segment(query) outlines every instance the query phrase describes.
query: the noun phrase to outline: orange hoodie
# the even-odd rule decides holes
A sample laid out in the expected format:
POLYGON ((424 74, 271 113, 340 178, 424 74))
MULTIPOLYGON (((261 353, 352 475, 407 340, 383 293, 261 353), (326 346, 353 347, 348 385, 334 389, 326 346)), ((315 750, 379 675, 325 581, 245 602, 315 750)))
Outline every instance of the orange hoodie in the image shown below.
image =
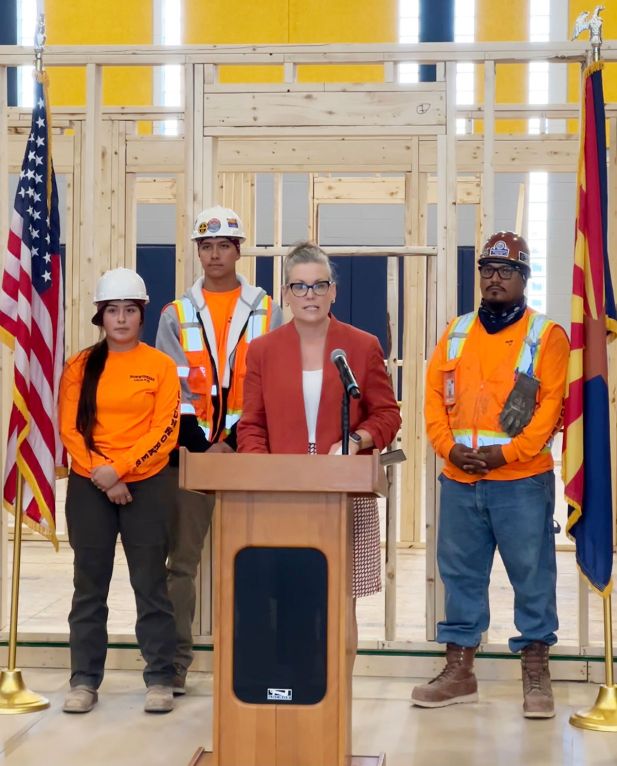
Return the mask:
POLYGON ((87 478, 95 467, 107 464, 112 465, 122 481, 129 482, 142 480, 157 473, 167 465, 169 454, 177 442, 179 423, 179 382, 174 362, 165 354, 141 342, 136 348, 125 352, 109 352, 97 389, 97 421, 93 433, 94 442, 105 457, 87 449, 83 437, 76 429, 77 410, 87 352, 82 351, 67 361, 60 384, 59 409, 60 432, 62 440, 72 458, 72 470, 87 478))
MULTIPOLYGON (((471 327, 460 358, 447 360, 447 343, 451 325, 442 336, 429 362, 425 398, 425 417, 428 436, 436 453, 446 460, 443 471, 447 477, 463 483, 478 481, 478 476, 467 474, 447 460, 455 441, 454 432, 472 430, 475 447, 478 435, 500 432, 499 415, 514 384, 514 373, 519 353, 526 336, 530 309, 524 316, 517 322, 494 334, 488 334, 477 318, 471 327), (444 393, 444 380, 447 375, 454 376, 455 401, 446 405, 444 393)), ((536 410, 529 424, 515 437, 501 447, 507 464, 481 477, 489 480, 508 480, 525 478, 553 469, 551 451, 544 448, 560 425, 569 353, 569 341, 562 327, 555 324, 550 327, 541 343, 535 374, 540 381, 536 410)))

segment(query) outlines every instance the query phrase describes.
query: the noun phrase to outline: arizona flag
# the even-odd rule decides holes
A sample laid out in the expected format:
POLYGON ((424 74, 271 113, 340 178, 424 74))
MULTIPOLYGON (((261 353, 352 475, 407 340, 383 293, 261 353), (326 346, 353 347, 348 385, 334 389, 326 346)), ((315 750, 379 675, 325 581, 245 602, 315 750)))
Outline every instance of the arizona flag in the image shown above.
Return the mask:
POLYGON ((55 528, 55 488, 56 468, 66 466, 66 455, 59 437, 56 413, 58 391, 64 356, 64 309, 62 272, 60 255, 58 197, 51 155, 50 141, 52 136, 47 99, 47 74, 37 71, 31 129, 20 174, 11 223, 0 292, 0 339, 14 350, 14 371, 13 402, 9 422, 3 494, 4 507, 15 514, 18 476, 23 477, 22 513, 24 523, 50 539, 57 548, 55 528))
POLYGON ((569 511, 567 530, 576 543, 577 562, 582 573, 596 590, 605 596, 610 594, 612 582, 613 524, 607 344, 617 334, 617 316, 607 254, 607 178, 605 117, 601 63, 595 63, 584 70, 582 86, 581 136, 578 169, 578 185, 571 318, 571 343, 565 404, 562 471, 569 511))

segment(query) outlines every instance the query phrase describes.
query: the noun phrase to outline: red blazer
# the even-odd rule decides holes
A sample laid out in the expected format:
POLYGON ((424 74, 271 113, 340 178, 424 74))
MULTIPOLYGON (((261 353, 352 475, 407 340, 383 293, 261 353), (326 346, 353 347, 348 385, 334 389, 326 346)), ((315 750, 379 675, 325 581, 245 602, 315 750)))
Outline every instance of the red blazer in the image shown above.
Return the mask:
MULTIPOLYGON (((243 409, 237 432, 238 452, 281 453, 307 453, 308 437, 303 395, 300 339, 293 321, 252 341, 248 350, 243 409)), ((377 337, 331 318, 325 344, 322 387, 316 428, 317 452, 325 455, 332 445, 342 438, 340 412, 343 389, 337 369, 330 359, 331 352, 338 347, 344 350, 362 393, 360 400, 352 399, 350 405, 350 430, 366 429, 372 436, 376 447, 381 450, 393 440, 401 424, 400 412, 384 364, 384 357, 377 337)))

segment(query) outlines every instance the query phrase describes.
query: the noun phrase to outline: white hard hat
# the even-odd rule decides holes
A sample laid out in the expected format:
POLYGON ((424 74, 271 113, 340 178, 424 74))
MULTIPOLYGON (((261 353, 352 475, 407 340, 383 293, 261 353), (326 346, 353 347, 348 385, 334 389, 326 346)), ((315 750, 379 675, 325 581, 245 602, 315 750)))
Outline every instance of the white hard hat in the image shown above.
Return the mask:
POLYGON ((142 301, 147 304, 149 300, 144 281, 134 270, 120 267, 106 272, 98 279, 93 301, 96 305, 100 302, 115 300, 127 300, 132 299, 142 301))
POLYGON ((198 240, 203 238, 220 237, 228 237, 236 239, 243 243, 246 239, 242 222, 240 218, 232 209, 219 206, 215 206, 203 210, 198 215, 195 221, 191 239, 198 240))

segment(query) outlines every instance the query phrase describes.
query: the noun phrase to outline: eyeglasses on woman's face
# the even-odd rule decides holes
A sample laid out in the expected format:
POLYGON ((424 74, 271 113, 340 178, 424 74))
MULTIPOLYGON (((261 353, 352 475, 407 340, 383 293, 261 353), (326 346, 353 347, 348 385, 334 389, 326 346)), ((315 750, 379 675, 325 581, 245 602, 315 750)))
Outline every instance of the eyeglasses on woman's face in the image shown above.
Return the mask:
POLYGON ((479 273, 482 278, 491 279, 496 272, 502 280, 510 280, 514 274, 519 270, 515 267, 507 264, 497 266, 490 264, 484 264, 479 266, 479 273))
POLYGON ((309 284, 301 281, 289 283, 287 286, 295 297, 304 297, 308 294, 309 290, 312 290, 314 295, 318 297, 325 296, 333 282, 330 280, 321 280, 309 285, 309 284))

